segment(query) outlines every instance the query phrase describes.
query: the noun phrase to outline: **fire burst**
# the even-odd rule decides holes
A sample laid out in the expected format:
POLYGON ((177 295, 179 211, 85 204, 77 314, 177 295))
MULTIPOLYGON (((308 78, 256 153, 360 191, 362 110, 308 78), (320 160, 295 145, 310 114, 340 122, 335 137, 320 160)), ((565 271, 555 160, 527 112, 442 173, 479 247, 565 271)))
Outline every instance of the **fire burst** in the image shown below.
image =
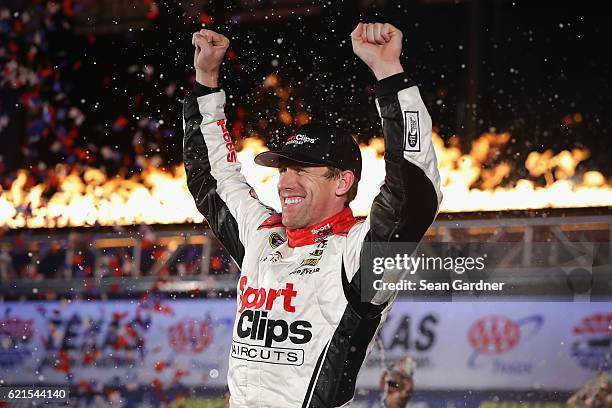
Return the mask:
MULTIPOLYGON (((109 178, 99 169, 88 169, 83 174, 67 173, 61 165, 58 169, 59 188, 51 195, 44 193, 49 189, 45 183, 26 189, 28 174, 22 169, 8 190, 0 190, 0 226, 11 228, 32 228, 106 225, 160 224, 200 222, 204 219, 199 213, 187 188, 184 169, 179 166, 167 172, 148 166, 139 175, 129 179, 109 178)), ((588 157, 588 150, 576 149, 555 154, 551 151, 529 153, 524 165, 532 178, 542 177, 546 184, 538 187, 533 180, 521 179, 509 185, 504 185, 514 168, 508 161, 487 167, 510 137, 508 133, 500 134, 486 133, 473 142, 470 153, 464 153, 456 146, 447 147, 437 133, 433 133, 433 142, 438 157, 444 197, 440 211, 448 212, 608 206, 612 205, 612 187, 599 171, 587 171, 578 176, 576 169, 579 163, 588 157)), ((276 170, 256 165, 253 160, 256 154, 267 149, 261 140, 250 138, 240 142, 238 156, 245 176, 263 202, 279 210, 280 204, 276 189, 278 174, 276 170)), ((367 213, 384 177, 383 138, 374 138, 366 145, 361 146, 364 170, 357 197, 351 206, 356 214, 363 215, 367 213)))

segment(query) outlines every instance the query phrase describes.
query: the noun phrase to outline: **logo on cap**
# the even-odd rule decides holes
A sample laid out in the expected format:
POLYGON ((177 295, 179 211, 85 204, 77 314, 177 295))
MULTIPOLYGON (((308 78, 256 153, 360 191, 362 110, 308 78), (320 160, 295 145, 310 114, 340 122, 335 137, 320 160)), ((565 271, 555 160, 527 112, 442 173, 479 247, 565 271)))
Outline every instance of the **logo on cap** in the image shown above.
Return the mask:
POLYGON ((297 134, 290 136, 287 140, 286 145, 294 144, 297 145, 301 145, 305 143, 309 143, 313 144, 319 138, 311 138, 305 135, 301 134, 297 134))

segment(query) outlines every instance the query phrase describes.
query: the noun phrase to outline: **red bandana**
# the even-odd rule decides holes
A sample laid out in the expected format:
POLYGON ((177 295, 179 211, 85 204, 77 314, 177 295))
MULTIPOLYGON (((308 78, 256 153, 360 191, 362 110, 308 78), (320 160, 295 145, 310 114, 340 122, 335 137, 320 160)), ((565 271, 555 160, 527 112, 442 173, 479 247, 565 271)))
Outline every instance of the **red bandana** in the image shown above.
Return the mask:
POLYGON ((334 215, 314 225, 299 229, 287 229, 288 243, 289 247, 297 247, 315 244, 324 240, 332 235, 346 235, 350 229, 356 222, 356 220, 352 213, 351 209, 347 207, 334 215))

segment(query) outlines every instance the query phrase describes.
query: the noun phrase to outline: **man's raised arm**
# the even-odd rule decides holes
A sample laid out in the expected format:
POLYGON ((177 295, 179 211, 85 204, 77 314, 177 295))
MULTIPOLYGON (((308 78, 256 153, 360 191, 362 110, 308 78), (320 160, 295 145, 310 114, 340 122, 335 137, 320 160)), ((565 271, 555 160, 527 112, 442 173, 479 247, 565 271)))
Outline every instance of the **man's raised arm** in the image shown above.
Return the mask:
MULTIPOLYGON (((356 55, 366 63, 378 80, 376 87, 376 104, 381 119, 385 143, 385 180, 372 205, 369 216, 360 228, 355 228, 349 236, 349 241, 357 240, 366 243, 418 243, 435 218, 442 198, 437 162, 432 142, 432 122, 417 88, 404 72, 399 59, 402 46, 402 32, 389 24, 359 24, 351 35, 353 49, 356 55)), ((354 253, 345 258, 347 274, 354 297, 359 294, 361 300, 376 305, 383 305, 394 297, 395 291, 375 290, 370 286, 373 279, 372 265, 359 265, 360 253, 354 253)), ((385 282, 399 281, 403 274, 398 271, 385 271, 383 275, 375 277, 385 282)), ((415 245, 406 245, 406 253, 415 249, 415 245)), ((361 249, 360 245, 351 247, 361 249)))
POLYGON ((195 48, 194 57, 194 67, 196 71, 196 83, 192 91, 186 95, 183 108, 184 126, 183 155, 189 189, 195 200, 198 210, 202 213, 216 235, 240 267, 244 256, 244 249, 253 231, 249 231, 249 226, 258 225, 271 215, 272 210, 264 206, 257 200, 253 191, 240 171, 240 167, 228 129, 224 111, 225 103, 225 92, 218 88, 219 69, 230 41, 222 35, 209 30, 201 30, 193 35, 192 42, 195 48))

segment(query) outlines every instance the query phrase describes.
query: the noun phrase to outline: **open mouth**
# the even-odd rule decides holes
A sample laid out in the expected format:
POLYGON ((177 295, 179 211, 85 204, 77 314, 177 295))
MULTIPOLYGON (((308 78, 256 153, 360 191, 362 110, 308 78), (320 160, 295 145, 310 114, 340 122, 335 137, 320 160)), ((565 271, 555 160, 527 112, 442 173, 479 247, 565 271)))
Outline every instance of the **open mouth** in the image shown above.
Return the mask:
POLYGON ((287 197, 283 199, 283 203, 285 206, 289 206, 296 205, 302 202, 305 199, 302 197, 287 197))

